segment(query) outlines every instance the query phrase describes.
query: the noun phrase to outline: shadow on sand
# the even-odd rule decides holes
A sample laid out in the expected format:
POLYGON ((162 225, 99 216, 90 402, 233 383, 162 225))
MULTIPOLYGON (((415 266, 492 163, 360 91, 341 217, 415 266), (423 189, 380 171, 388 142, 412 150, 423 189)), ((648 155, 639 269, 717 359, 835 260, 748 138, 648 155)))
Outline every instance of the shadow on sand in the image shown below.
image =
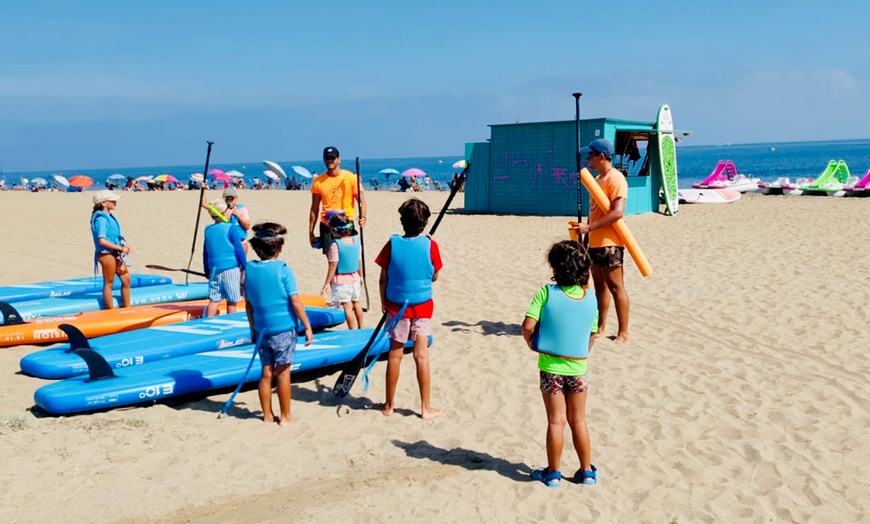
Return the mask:
POLYGON ((438 462, 442 464, 460 467, 469 470, 486 470, 495 472, 506 478, 520 482, 526 482, 530 480, 531 468, 523 464, 515 464, 500 458, 496 458, 486 453, 461 448, 445 449, 434 446, 426 441, 421 441, 410 443, 394 440, 393 444, 404 451, 408 457, 438 462))

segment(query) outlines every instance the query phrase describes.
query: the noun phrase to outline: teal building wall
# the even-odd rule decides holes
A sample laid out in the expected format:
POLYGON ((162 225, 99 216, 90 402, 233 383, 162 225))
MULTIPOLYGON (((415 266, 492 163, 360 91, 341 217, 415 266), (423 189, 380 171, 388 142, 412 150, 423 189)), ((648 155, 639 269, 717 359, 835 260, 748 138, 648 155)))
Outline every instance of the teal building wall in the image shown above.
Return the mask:
MULTIPOLYGON (((488 142, 466 144, 466 158, 471 164, 465 188, 465 209, 472 212, 556 216, 578 216, 578 182, 576 162, 576 121, 552 122, 491 125, 491 137, 488 142)), ((643 135, 647 131, 654 131, 654 123, 630 121, 601 118, 580 121, 580 142, 584 146, 596 138, 606 138, 617 145, 617 134, 624 142, 627 136, 643 135)), ((654 176, 638 176, 636 168, 627 175, 629 190, 625 214, 638 214, 659 210, 660 177, 654 176)), ((588 215, 589 194, 581 185, 579 199, 582 217, 588 215)), ((655 134, 644 136, 654 142, 655 134)), ((616 156, 613 164, 618 163, 622 157, 616 156)), ((648 173, 657 174, 657 170, 653 169, 648 173)))

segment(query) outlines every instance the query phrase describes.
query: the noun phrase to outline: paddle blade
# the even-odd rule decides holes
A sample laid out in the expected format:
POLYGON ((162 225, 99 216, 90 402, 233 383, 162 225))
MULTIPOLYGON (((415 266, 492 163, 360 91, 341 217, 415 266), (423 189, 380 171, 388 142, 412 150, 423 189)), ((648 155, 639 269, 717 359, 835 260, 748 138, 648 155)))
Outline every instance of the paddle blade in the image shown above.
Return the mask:
POLYGON ((333 389, 333 394, 339 398, 343 398, 348 395, 354 383, 365 363, 368 352, 376 340, 387 318, 387 313, 384 313, 380 319, 369 340, 363 348, 345 367, 342 371, 333 389))

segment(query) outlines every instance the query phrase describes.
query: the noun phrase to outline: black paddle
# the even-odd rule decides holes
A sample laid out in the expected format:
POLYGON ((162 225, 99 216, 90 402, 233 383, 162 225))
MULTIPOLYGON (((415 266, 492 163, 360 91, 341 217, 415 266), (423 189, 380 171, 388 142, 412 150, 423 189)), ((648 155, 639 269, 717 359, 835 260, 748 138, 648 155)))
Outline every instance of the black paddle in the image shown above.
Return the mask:
MULTIPOLYGON (((360 226, 359 231, 361 255, 361 264, 363 283, 366 300, 366 306, 362 311, 367 312, 370 308, 370 301, 366 275, 364 240, 363 232, 364 228, 360 226)), ((355 157, 355 167, 357 178, 358 200, 359 218, 362 218, 363 214, 361 199, 361 178, 359 157, 355 157)))
MULTIPOLYGON (((377 325, 368 342, 364 347, 345 367, 342 371, 333 389, 333 394, 339 398, 343 398, 348 394, 361 370, 363 369, 369 350, 376 340, 382 327, 386 321, 387 313, 384 312, 377 325)), ((470 162, 463 170, 453 187, 449 196, 439 213, 429 233, 430 236, 434 234, 454 197, 464 182, 471 165, 470 162)), ((404 312, 404 306, 400 312, 404 312)))
MULTIPOLYGON (((580 174, 582 161, 581 142, 580 130, 579 107, 579 100, 583 93, 576 92, 571 94, 575 100, 575 119, 576 141, 576 161, 577 183, 577 204, 578 222, 582 222, 582 186, 580 174)), ((588 235, 579 235, 580 240, 584 247, 588 247, 588 235)))
POLYGON ((172 268, 165 266, 153 264, 148 264, 144 266, 149 269, 164 271, 170 271, 181 272, 185 273, 189 275, 195 275, 207 278, 209 276, 204 273, 193 270, 181 268, 172 268))
MULTIPOLYGON (((207 154, 199 198, 197 209, 198 209, 193 238, 189 262, 187 268, 186 273, 191 274, 190 270, 196 246, 196 242, 200 220, 202 207, 202 203, 207 185, 207 179, 209 167, 210 156, 214 142, 210 141, 207 141, 208 146, 207 150, 207 154)), ((186 285, 188 282, 189 278, 186 274, 185 281, 186 285)))

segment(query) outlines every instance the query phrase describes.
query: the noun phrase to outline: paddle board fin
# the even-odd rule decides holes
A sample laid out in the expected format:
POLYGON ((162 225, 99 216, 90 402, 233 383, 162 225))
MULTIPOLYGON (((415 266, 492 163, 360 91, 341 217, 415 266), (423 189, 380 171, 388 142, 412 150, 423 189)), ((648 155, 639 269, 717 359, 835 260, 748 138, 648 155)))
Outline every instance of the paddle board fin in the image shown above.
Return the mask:
POLYGON ((2 313, 3 321, 3 325, 7 326, 24 324, 25 323, 18 311, 9 303, 0 301, 0 313, 2 313))
POLYGON ((89 371, 89 382, 116 377, 107 361, 100 354, 93 350, 88 348, 80 348, 72 351, 85 361, 89 371))
POLYGON ((73 352, 77 349, 92 349, 87 338, 77 327, 69 324, 62 324, 57 327, 66 334, 69 341, 69 348, 65 352, 73 352))

